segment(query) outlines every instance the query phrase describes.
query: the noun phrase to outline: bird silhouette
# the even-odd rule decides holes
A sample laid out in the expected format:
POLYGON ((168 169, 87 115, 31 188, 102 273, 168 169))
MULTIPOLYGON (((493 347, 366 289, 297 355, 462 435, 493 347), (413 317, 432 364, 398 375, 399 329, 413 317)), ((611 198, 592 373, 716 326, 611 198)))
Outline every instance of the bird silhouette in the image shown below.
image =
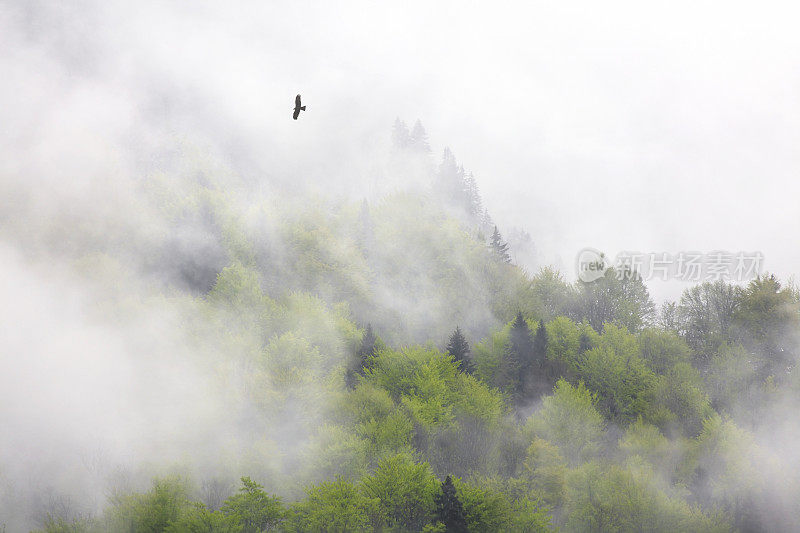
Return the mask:
POLYGON ((297 120, 298 117, 301 110, 305 111, 306 110, 306 106, 301 106, 301 97, 299 93, 296 97, 295 102, 295 106, 293 116, 293 120, 297 120))

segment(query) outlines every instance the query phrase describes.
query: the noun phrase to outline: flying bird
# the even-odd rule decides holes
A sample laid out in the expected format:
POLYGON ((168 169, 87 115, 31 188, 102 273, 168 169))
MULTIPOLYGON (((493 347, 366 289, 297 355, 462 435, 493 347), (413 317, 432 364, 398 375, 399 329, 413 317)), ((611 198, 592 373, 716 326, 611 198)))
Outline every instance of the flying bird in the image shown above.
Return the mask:
POLYGON ((297 120, 298 117, 301 110, 305 111, 306 110, 306 106, 301 106, 301 97, 299 93, 296 97, 295 102, 295 106, 293 116, 293 120, 297 120))

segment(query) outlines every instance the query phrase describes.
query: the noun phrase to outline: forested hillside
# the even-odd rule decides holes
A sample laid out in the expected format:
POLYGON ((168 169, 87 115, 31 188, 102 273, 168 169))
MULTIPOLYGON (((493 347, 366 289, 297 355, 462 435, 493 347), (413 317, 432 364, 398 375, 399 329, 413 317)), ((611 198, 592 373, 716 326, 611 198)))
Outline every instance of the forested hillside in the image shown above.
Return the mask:
POLYGON ((75 309, 99 330, 118 332, 138 351, 119 372, 140 379, 142 411, 131 405, 108 416, 125 425, 142 416, 117 443, 87 429, 74 449, 49 450, 52 464, 0 464, 0 522, 13 532, 29 523, 44 531, 208 532, 305 531, 720 531, 788 530, 799 525, 797 454, 786 450, 795 429, 784 420, 799 403, 800 293, 792 283, 766 274, 742 286, 716 280, 688 288, 679 300, 656 307, 638 273, 609 271, 599 281, 571 283, 551 267, 523 269, 480 199, 479 178, 464 170, 450 151, 434 159, 421 123, 410 129, 397 120, 384 174, 409 183, 366 198, 334 199, 320 193, 294 192, 246 179, 188 149, 173 155, 173 169, 135 177, 128 182, 133 208, 117 195, 106 209, 53 212, 51 223, 21 228, 30 206, 22 196, 0 233, 29 259, 47 257, 63 265, 62 285, 82 287, 75 309), (175 416, 158 419, 161 409, 175 416))

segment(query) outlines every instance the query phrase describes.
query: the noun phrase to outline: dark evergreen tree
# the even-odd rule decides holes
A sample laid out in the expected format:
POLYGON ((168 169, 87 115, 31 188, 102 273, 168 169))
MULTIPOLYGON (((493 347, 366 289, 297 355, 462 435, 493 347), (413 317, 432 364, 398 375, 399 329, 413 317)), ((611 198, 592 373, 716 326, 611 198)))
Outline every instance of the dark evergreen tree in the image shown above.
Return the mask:
POLYGON ((591 341, 587 333, 585 331, 581 333, 579 341, 579 354, 583 355, 586 352, 591 349, 591 341))
POLYGON ((511 342, 506 345, 495 376, 495 385, 510 395, 515 402, 519 400, 521 396, 520 392, 521 388, 520 386, 521 364, 518 355, 511 342))
POLYGON ((371 324, 368 322, 358 353, 359 360, 361 366, 360 373, 363 373, 363 369, 369 367, 369 358, 375 355, 375 350, 377 338, 374 334, 371 324))
POLYGON ((353 368, 354 364, 349 364, 345 371, 345 385, 347 389, 351 390, 355 388, 358 382, 358 376, 359 374, 357 370, 353 368))
POLYGON ((455 361, 459 363, 459 367, 463 372, 470 373, 473 371, 473 366, 471 361, 468 356, 470 349, 469 345, 458 326, 450 338, 447 347, 447 352, 453 357, 455 361))
POLYGON ((546 354, 548 342, 548 336, 544 320, 540 320, 534 339, 533 344, 534 364, 540 368, 543 368, 546 364, 547 359, 546 354))
POLYGON ((527 391, 533 398, 537 398, 549 392, 552 387, 564 371, 557 363, 550 364, 547 358, 548 335, 544 320, 540 320, 533 341, 533 359, 531 371, 528 377, 529 390, 527 391))
POLYGON ((371 357, 375 355, 377 338, 374 333, 371 324, 368 323, 360 344, 358 348, 355 352, 355 356, 349 362, 345 371, 345 384, 348 389, 354 389, 357 383, 359 375, 363 376, 365 374, 364 370, 369 367, 371 357))
POLYGON ((495 226, 491 237, 490 244, 491 249, 502 262, 510 263, 511 259, 508 250, 508 244, 504 242, 498 230, 497 226, 495 226))
POLYGON ((530 330, 521 312, 518 312, 509 332, 509 341, 500 371, 502 381, 501 385, 509 391, 518 403, 524 399, 527 391, 530 387, 530 375, 533 370, 534 348, 530 330))
POLYGON ((447 532, 460 533, 467 533, 468 531, 465 512, 462 504, 457 496, 455 487, 449 474, 442 484, 442 489, 441 494, 437 494, 436 499, 437 511, 436 515, 439 522, 443 523, 447 532))

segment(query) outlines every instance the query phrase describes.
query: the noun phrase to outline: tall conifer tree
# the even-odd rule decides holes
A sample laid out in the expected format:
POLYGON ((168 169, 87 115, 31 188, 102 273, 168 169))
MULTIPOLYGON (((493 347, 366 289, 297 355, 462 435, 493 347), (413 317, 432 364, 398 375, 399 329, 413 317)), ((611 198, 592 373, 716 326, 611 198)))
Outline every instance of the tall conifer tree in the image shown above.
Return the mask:
POLYGON ((502 262, 510 263, 511 259, 508 250, 509 246, 503 240, 496 225, 495 224, 490 243, 490 248, 502 262))
POLYGON ((467 533, 468 531, 465 512, 462 504, 457 496, 455 487, 449 474, 442 484, 442 492, 436 496, 437 512, 437 519, 445 525, 445 531, 449 533, 467 533))
POLYGON ((469 345, 458 326, 450 338, 447 347, 447 351, 459 365, 460 369, 464 372, 471 373, 473 370, 473 366, 468 356, 470 349, 469 345))

